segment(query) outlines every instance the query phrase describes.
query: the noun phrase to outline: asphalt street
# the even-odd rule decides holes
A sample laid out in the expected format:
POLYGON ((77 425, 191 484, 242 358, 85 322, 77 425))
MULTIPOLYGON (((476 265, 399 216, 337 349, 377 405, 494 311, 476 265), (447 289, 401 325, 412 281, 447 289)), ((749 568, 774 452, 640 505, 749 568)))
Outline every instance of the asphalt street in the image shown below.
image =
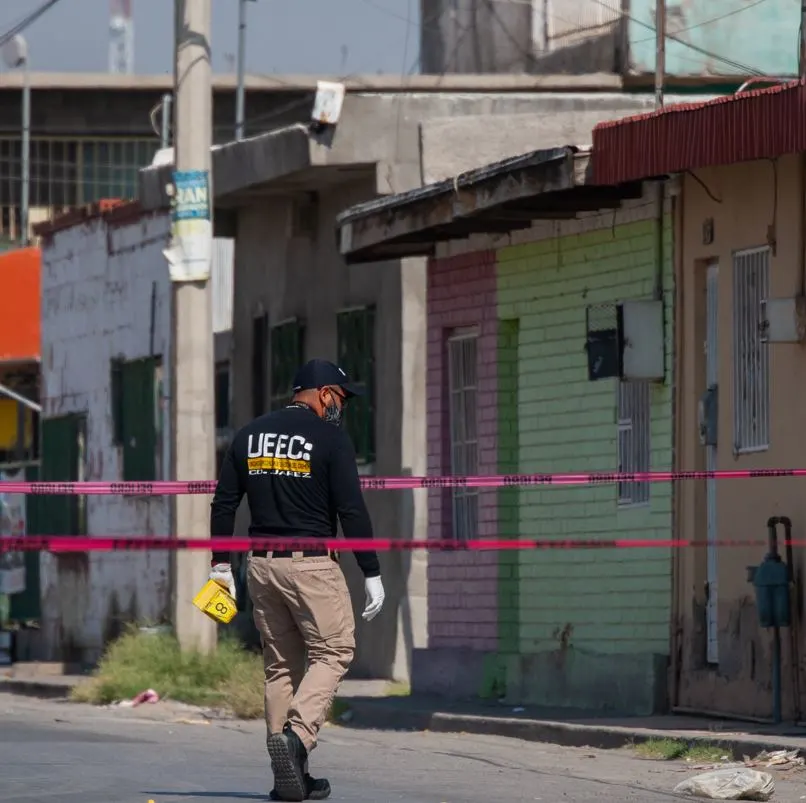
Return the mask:
MULTIPOLYGON (((183 801, 266 801, 271 782, 262 724, 204 720, 195 712, 162 704, 130 710, 108 709, 0 695, 0 803, 179 803, 183 801)), ((670 790, 692 770, 680 765, 642 761, 625 752, 576 749, 493 737, 356 730, 328 726, 311 760, 312 773, 329 777, 334 791, 331 800, 361 803, 472 803, 536 801, 653 803, 681 799, 670 790)), ((777 784, 774 801, 801 801, 806 789, 794 780, 777 784)))

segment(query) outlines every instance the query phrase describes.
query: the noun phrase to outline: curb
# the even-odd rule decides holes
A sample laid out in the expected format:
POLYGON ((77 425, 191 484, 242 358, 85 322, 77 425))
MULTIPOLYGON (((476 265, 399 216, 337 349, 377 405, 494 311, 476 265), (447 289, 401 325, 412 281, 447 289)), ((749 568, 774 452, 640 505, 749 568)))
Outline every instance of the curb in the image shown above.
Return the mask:
POLYGON ((0 677, 0 693, 5 693, 44 699, 64 699, 68 698, 75 684, 71 682, 62 682, 55 680, 50 682, 46 681, 21 678, 6 678, 0 677))
MULTIPOLYGON (((496 736, 574 747, 583 747, 606 750, 617 749, 655 739, 676 739, 688 742, 721 746, 737 760, 748 754, 756 755, 764 750, 794 750, 793 739, 782 742, 776 736, 750 735, 740 738, 727 735, 688 733, 649 729, 631 729, 627 727, 587 725, 556 721, 433 712, 414 709, 405 710, 379 703, 341 698, 351 714, 348 719, 341 718, 337 724, 345 727, 392 730, 409 730, 496 736)), ((806 749, 806 740, 802 740, 804 749, 806 749)))

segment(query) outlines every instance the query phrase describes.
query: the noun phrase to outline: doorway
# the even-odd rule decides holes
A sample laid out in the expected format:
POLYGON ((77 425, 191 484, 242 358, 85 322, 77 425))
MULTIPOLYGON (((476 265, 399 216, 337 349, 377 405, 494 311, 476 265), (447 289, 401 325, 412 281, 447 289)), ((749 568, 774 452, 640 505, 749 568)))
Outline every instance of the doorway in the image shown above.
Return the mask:
MULTIPOLYGON (((711 261, 706 267, 706 334, 704 347, 705 353, 705 392, 701 422, 701 440, 706 450, 706 471, 710 473, 717 469, 718 432, 718 322, 719 264, 711 261)), ((706 596, 707 664, 717 665, 719 660, 718 641, 718 552, 717 481, 709 476, 706 480, 706 596)))

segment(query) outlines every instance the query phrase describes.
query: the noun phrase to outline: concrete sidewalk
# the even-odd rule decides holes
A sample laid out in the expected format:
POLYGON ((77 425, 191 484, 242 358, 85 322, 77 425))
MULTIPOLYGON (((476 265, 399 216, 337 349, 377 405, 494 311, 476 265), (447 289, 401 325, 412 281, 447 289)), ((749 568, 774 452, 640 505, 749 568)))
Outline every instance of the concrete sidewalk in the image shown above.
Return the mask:
POLYGON ((737 759, 767 750, 806 750, 806 728, 790 725, 768 726, 725 720, 670 715, 641 718, 601 718, 574 712, 541 710, 492 704, 448 701, 440 698, 412 697, 374 698, 350 695, 347 689, 339 696, 347 710, 339 719, 347 727, 386 729, 405 729, 451 733, 459 732, 510 737, 529 741, 553 743, 567 746, 612 749, 656 739, 671 739, 720 745, 737 759))
MULTIPOLYGON (((806 728, 789 725, 759 725, 721 719, 674 716, 661 716, 642 718, 616 718, 594 717, 588 713, 563 710, 543 710, 421 696, 387 696, 390 685, 387 681, 346 680, 342 685, 338 698, 340 711, 338 720, 343 727, 388 730, 407 730, 501 736, 568 746, 613 749, 654 739, 674 739, 720 745, 737 759, 766 750, 799 749, 806 752, 806 728)), ((19 694, 46 699, 65 699, 83 676, 34 673, 25 668, 2 668, 0 672, 0 692, 19 694)))

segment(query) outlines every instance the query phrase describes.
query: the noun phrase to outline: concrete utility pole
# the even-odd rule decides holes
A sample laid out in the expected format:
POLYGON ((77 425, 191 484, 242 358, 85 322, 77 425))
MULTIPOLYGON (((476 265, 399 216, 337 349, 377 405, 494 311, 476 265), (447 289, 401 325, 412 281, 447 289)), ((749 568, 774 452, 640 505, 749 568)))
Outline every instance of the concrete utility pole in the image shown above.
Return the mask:
POLYGON ((662 108, 664 104, 664 95, 666 43, 666 5, 665 0, 656 0, 656 12, 655 16, 656 36, 656 56, 655 79, 655 95, 656 109, 662 108))
POLYGON ((799 67, 799 75, 801 79, 806 79, 806 0, 801 0, 801 13, 800 36, 799 67))
POLYGON ((239 0, 239 19, 237 65, 236 111, 235 130, 235 140, 243 140, 245 131, 245 65, 246 43, 246 31, 247 27, 246 16, 247 2, 253 2, 257 0, 239 0))
MULTIPOLYGON (((175 0, 175 157, 171 245, 166 253, 174 286, 172 394, 175 480, 186 481, 215 479, 214 434, 214 361, 210 273, 212 248, 212 193, 211 180, 212 102, 210 33, 211 21, 211 0, 175 0)), ((194 596, 206 581, 210 570, 210 552, 189 550, 174 552, 174 627, 182 649, 214 650, 217 636, 216 625, 191 604, 194 596)), ((175 530, 180 537, 209 537, 209 499, 203 495, 178 495, 176 499, 175 530)))

